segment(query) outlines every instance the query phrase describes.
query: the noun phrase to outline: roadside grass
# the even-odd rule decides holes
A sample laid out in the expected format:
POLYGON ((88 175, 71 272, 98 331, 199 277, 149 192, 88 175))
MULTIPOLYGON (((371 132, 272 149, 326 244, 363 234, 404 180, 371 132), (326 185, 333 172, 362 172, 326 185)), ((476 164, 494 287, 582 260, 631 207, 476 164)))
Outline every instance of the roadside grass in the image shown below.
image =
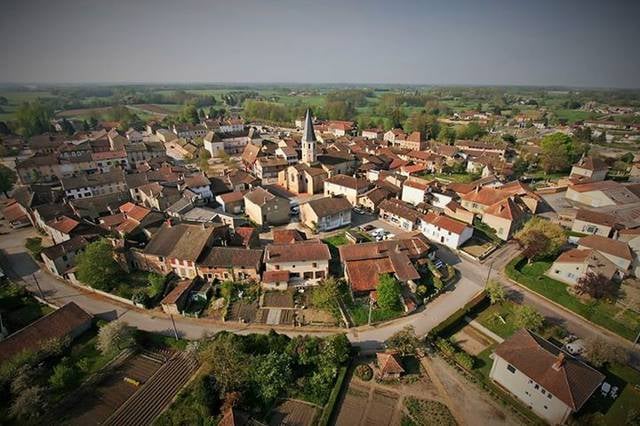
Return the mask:
POLYGON ((640 327, 640 314, 620 307, 613 303, 597 301, 584 302, 569 293, 567 285, 546 276, 544 272, 551 266, 551 262, 534 262, 528 265, 522 257, 515 257, 505 268, 506 275, 513 280, 559 304, 590 321, 603 327, 629 340, 634 340, 640 327))
POLYGON ((482 325, 503 338, 507 338, 517 331, 519 328, 514 323, 514 310, 516 306, 513 302, 505 301, 504 303, 491 305, 486 309, 479 313, 475 319, 482 325))
MULTIPOLYGON (((349 313, 354 324, 356 326, 366 325, 368 323, 369 311, 369 304, 361 301, 355 301, 352 306, 349 307, 349 313)), ((371 322, 374 323, 386 321, 401 317, 404 313, 401 311, 393 311, 377 308, 373 308, 371 312, 371 322)))

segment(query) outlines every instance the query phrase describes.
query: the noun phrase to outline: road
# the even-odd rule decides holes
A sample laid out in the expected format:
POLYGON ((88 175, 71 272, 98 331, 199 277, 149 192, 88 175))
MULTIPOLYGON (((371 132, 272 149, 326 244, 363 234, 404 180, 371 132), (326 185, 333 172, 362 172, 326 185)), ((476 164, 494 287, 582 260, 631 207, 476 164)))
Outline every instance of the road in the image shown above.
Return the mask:
MULTIPOLYGON (((544 315, 547 321, 564 327, 571 333, 582 338, 597 336, 632 351, 631 365, 640 370, 640 351, 630 342, 614 334, 601 329, 580 317, 557 307, 536 294, 509 281, 502 273, 503 268, 518 252, 516 244, 506 244, 482 264, 461 257, 445 248, 438 249, 438 256, 459 270, 461 277, 450 290, 428 304, 423 311, 377 326, 365 326, 350 329, 347 334, 351 342, 365 351, 377 350, 387 338, 409 324, 414 327, 418 335, 426 335, 430 330, 473 298, 483 287, 488 278, 499 280, 509 291, 509 297, 517 303, 530 305, 544 315)), ((7 255, 3 262, 3 268, 21 278, 31 291, 38 295, 37 280, 46 300, 59 306, 72 300, 91 313, 104 319, 122 318, 129 324, 143 330, 170 335, 174 334, 171 319, 161 312, 137 309, 71 285, 42 270, 25 251, 24 241, 27 237, 35 235, 33 228, 25 228, 0 237, 0 247, 7 255)), ((223 330, 233 331, 241 334, 267 332, 269 328, 259 325, 215 322, 204 319, 174 317, 176 328, 180 336, 189 339, 194 339, 223 330)), ((326 335, 337 331, 338 329, 278 328, 279 332, 289 335, 309 334, 326 335)), ((7 230, 6 222, 1 229, 7 230)))
MULTIPOLYGON (((142 310, 115 301, 69 284, 40 269, 24 248, 24 239, 35 235, 33 228, 25 228, 0 237, 0 249, 6 255, 1 258, 3 268, 11 276, 20 280, 35 295, 42 294, 48 302, 60 306, 68 302, 73 301, 89 312, 102 319, 110 320, 121 318, 129 324, 142 330, 169 335, 174 334, 171 318, 159 311, 142 310)), ((408 325, 413 325, 419 335, 425 335, 434 327, 475 296, 481 289, 481 285, 463 276, 452 289, 430 303, 424 311, 377 326, 367 326, 350 329, 347 334, 351 342, 359 347, 365 352, 379 349, 384 341, 393 334, 408 325)), ((197 339, 205 335, 227 330, 242 334, 267 332, 269 328, 264 326, 210 321, 205 319, 193 319, 181 317, 174 317, 177 331, 182 338, 197 339)), ((325 329, 321 330, 305 328, 278 328, 277 331, 291 336, 303 334, 327 335, 339 331, 339 329, 325 329)), ((1 229, 6 230, 6 224, 1 229)))

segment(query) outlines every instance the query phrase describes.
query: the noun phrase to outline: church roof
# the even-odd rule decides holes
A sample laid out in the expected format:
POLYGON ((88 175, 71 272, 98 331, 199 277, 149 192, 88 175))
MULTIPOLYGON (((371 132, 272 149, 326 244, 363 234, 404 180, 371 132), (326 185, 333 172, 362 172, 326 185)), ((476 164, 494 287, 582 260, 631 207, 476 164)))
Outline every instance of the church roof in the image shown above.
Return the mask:
POLYGON ((316 141, 316 138, 313 126, 310 109, 307 109, 305 118, 305 122, 304 127, 303 136, 302 140, 307 142, 316 141))

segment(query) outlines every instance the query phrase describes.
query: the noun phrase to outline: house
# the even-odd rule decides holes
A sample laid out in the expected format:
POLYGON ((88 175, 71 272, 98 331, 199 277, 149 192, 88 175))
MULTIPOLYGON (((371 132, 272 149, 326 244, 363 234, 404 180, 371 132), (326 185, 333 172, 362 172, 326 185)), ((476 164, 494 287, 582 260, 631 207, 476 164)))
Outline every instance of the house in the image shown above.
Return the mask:
POLYGON ((290 274, 288 270, 274 270, 270 271, 264 271, 261 282, 262 287, 267 290, 272 290, 285 291, 288 287, 288 283, 290 279, 290 274))
POLYGON ((224 212, 228 213, 237 214, 241 214, 244 210, 244 199, 245 191, 235 191, 233 192, 217 195, 214 200, 219 204, 220 204, 224 212))
POLYGON ((617 276, 618 269, 616 265, 597 251, 590 249, 571 249, 561 254, 547 271, 546 275, 552 278, 572 286, 576 285, 580 279, 589 272, 591 272, 597 275, 602 275, 610 280, 617 276))
POLYGON ((11 227, 15 229, 27 226, 31 224, 29 216, 25 211, 19 202, 13 200, 9 200, 7 206, 2 209, 2 215, 4 219, 8 221, 11 227))
POLYGON ((388 199, 381 202, 379 206, 379 218, 400 228, 406 231, 412 231, 416 228, 420 214, 419 212, 412 208, 412 206, 398 199, 388 199))
POLYGON ((80 227, 81 222, 78 218, 74 218, 67 216, 59 216, 46 222, 44 230, 52 238, 54 243, 58 244, 64 241, 71 239, 71 235, 73 231, 80 227))
POLYGON ((289 222, 290 210, 289 200, 275 195, 260 187, 257 187, 244 195, 245 211, 251 221, 259 225, 281 225, 289 222))
POLYGON ((398 240, 389 240, 385 241, 343 245, 338 248, 345 272, 345 278, 354 294, 367 294, 376 290, 381 274, 393 274, 400 282, 411 285, 420 279, 420 275, 414 265, 422 259, 430 255, 432 248, 422 233, 409 238, 398 240))
POLYGON ((199 276, 210 281, 214 279, 222 281, 229 280, 238 281, 252 280, 256 282, 260 281, 260 273, 262 269, 262 265, 263 249, 250 249, 231 247, 212 247, 197 264, 199 276))
POLYGON ((477 185, 472 190, 465 193, 461 196, 461 204, 463 208, 471 212, 481 215, 483 215, 485 210, 490 206, 494 205, 502 201, 509 196, 509 195, 497 188, 485 186, 481 186, 477 185))
POLYGON ((231 245, 247 248, 258 248, 260 245, 259 234, 259 230, 253 227, 249 226, 241 226, 234 229, 230 243, 231 245))
POLYGON ((266 271, 289 271, 289 284, 297 286, 312 285, 317 284, 329 275, 329 261, 331 257, 328 246, 318 240, 307 240, 290 244, 269 244, 265 249, 264 262, 266 271))
POLYGON ((327 123, 327 127, 330 133, 337 137, 345 136, 349 134, 353 131, 354 127, 354 122, 350 121, 338 121, 334 120, 327 123))
POLYGON ((430 187, 430 182, 426 180, 417 178, 410 178, 405 181, 402 186, 402 193, 401 200, 407 203, 411 204, 415 206, 425 202, 427 192, 430 187))
POLYGON ((210 187, 211 183, 210 181, 204 173, 199 173, 184 177, 183 181, 178 184, 179 191, 189 190, 196 194, 199 200, 201 200, 206 203, 213 199, 213 194, 210 187))
POLYGON ((172 205, 182 198, 182 195, 175 184, 168 183, 164 184, 159 182, 151 182, 137 188, 137 194, 140 203, 150 208, 161 211, 165 211, 168 207, 172 205))
POLYGON ((430 240, 442 244, 452 249, 456 249, 472 237, 473 233, 473 228, 465 223, 451 218, 442 214, 438 214, 431 212, 419 218, 419 230, 430 240))
POLYGON ((604 375, 563 351, 552 343, 527 330, 520 330, 496 347, 493 356, 493 363, 490 373, 490 378, 521 401, 539 416, 551 424, 563 424, 571 414, 579 411, 604 381, 604 375))
POLYGON ((368 128, 370 129, 366 129, 362 130, 362 132, 361 136, 366 139, 375 140, 381 140, 383 137, 384 132, 383 129, 375 128, 368 128))
POLYGON ((44 248, 41 253, 41 257, 47 269, 53 274, 64 279, 67 271, 75 266, 75 257, 84 250, 84 247, 89 244, 89 240, 82 236, 77 236, 70 239, 49 247, 44 248))
POLYGON ((517 203, 513 197, 509 197, 486 208, 482 217, 482 222, 495 230, 497 236, 504 241, 509 240, 515 231, 520 227, 527 217, 525 210, 517 203))
POLYGON ((472 225, 475 217, 475 214, 463 208, 460 204, 455 201, 451 201, 445 205, 443 209, 443 213, 448 216, 452 218, 468 224, 472 225))
POLYGON ((377 369, 377 377, 381 380, 399 379, 405 371, 401 364, 398 353, 392 351, 388 352, 380 352, 376 353, 377 369))
POLYGON ((375 187, 361 195, 358 199, 358 205, 362 206, 372 212, 377 212, 381 202, 392 197, 393 195, 391 192, 384 188, 379 187, 375 187))
POLYGON ((300 205, 300 221, 306 226, 316 232, 324 232, 351 224, 351 213, 352 205, 346 198, 340 197, 325 197, 307 202, 300 205))
POLYGON ((182 223, 174 224, 169 218, 153 236, 143 251, 142 255, 135 259, 133 263, 139 269, 159 272, 165 274, 172 271, 181 278, 194 278, 197 274, 197 267, 196 263, 206 248, 212 246, 213 241, 219 234, 214 227, 201 224, 192 224, 182 223))
POLYGON ((284 187, 295 194, 313 194, 322 193, 325 181, 329 175, 325 170, 320 167, 313 167, 303 163, 299 163, 288 167, 279 173, 278 180, 278 184, 284 187))
POLYGON ((609 168, 603 160, 589 156, 583 156, 576 164, 572 166, 570 177, 585 181, 593 182, 600 181, 604 181, 608 172, 609 168))
POLYGON ((367 180, 341 174, 337 174, 324 181, 324 196, 344 196, 354 207, 357 203, 358 197, 365 193, 370 188, 370 184, 367 180))
POLYGON ((38 319, 27 326, 11 334, 3 340, 0 340, 0 364, 4 365, 15 356, 26 351, 34 352, 53 339, 75 338, 81 335, 91 327, 93 316, 73 302, 69 302, 58 309, 38 319))
POLYGON ((606 181, 601 181, 572 185, 568 187, 565 196, 568 200, 577 202, 594 208, 598 207, 617 206, 640 202, 640 198, 626 187, 620 183, 615 181, 608 180, 606 181))
POLYGON ((617 266, 622 271, 627 271, 629 268, 634 257, 629 246, 626 242, 612 239, 596 235, 591 235, 580 238, 578 241, 578 249, 591 249, 597 251, 617 266))
POLYGON ((186 306, 189 299, 189 293, 194 288, 197 283, 197 278, 192 278, 190 279, 185 279, 178 281, 173 289, 161 300, 160 305, 164 313, 171 315, 180 315, 186 306))
POLYGON ((128 190, 125 179, 125 173, 120 169, 114 169, 108 172, 89 174, 84 173, 76 176, 61 179, 61 183, 67 199, 72 200, 81 198, 85 198, 115 193, 124 192, 128 190))
POLYGON ((391 143, 392 146, 397 147, 408 150, 415 151, 420 151, 425 150, 428 146, 428 142, 422 136, 421 132, 415 131, 408 135, 404 134, 396 134, 391 143))
POLYGON ((293 244, 300 241, 305 241, 306 239, 305 235, 299 231, 295 229, 275 229, 272 231, 273 241, 274 244, 293 244))
POLYGON ((617 221, 615 217, 608 214, 580 208, 575 211, 575 217, 573 220, 571 227, 571 231, 584 234, 590 234, 605 237, 610 237, 617 226, 617 221))
POLYGON ((619 231, 617 237, 619 241, 622 241, 627 243, 631 249, 634 256, 631 268, 631 272, 635 277, 640 277, 640 228, 633 229, 623 229, 619 231))

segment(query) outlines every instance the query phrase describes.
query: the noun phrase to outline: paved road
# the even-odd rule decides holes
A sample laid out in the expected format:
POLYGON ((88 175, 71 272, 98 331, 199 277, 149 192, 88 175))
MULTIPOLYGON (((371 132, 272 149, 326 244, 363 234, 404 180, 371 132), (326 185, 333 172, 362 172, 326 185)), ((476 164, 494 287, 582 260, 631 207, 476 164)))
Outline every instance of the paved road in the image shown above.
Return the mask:
MULTIPOLYGON (((38 283, 47 301, 60 306, 71 300, 98 317, 109 320, 121 318, 131 325, 143 330, 169 335, 173 335, 172 320, 161 312, 140 310, 71 285, 40 269, 26 252, 24 246, 24 240, 36 233, 31 227, 0 236, 0 248, 7 255, 0 260, 8 273, 20 278, 25 285, 35 294, 39 294, 38 283)), ((363 327, 349 330, 348 336, 351 341, 365 351, 374 350, 380 347, 383 341, 407 325, 413 325, 419 334, 425 334, 476 295, 482 288, 473 281, 463 277, 454 288, 429 304, 426 309, 416 314, 376 327, 363 327)), ((175 317, 176 328, 181 336, 188 339, 196 339, 208 334, 224 330, 229 330, 242 334, 268 331, 268 327, 230 323, 224 323, 175 317)), ((320 330, 300 329, 277 329, 287 335, 310 334, 326 335, 336 331, 335 329, 320 330)))

